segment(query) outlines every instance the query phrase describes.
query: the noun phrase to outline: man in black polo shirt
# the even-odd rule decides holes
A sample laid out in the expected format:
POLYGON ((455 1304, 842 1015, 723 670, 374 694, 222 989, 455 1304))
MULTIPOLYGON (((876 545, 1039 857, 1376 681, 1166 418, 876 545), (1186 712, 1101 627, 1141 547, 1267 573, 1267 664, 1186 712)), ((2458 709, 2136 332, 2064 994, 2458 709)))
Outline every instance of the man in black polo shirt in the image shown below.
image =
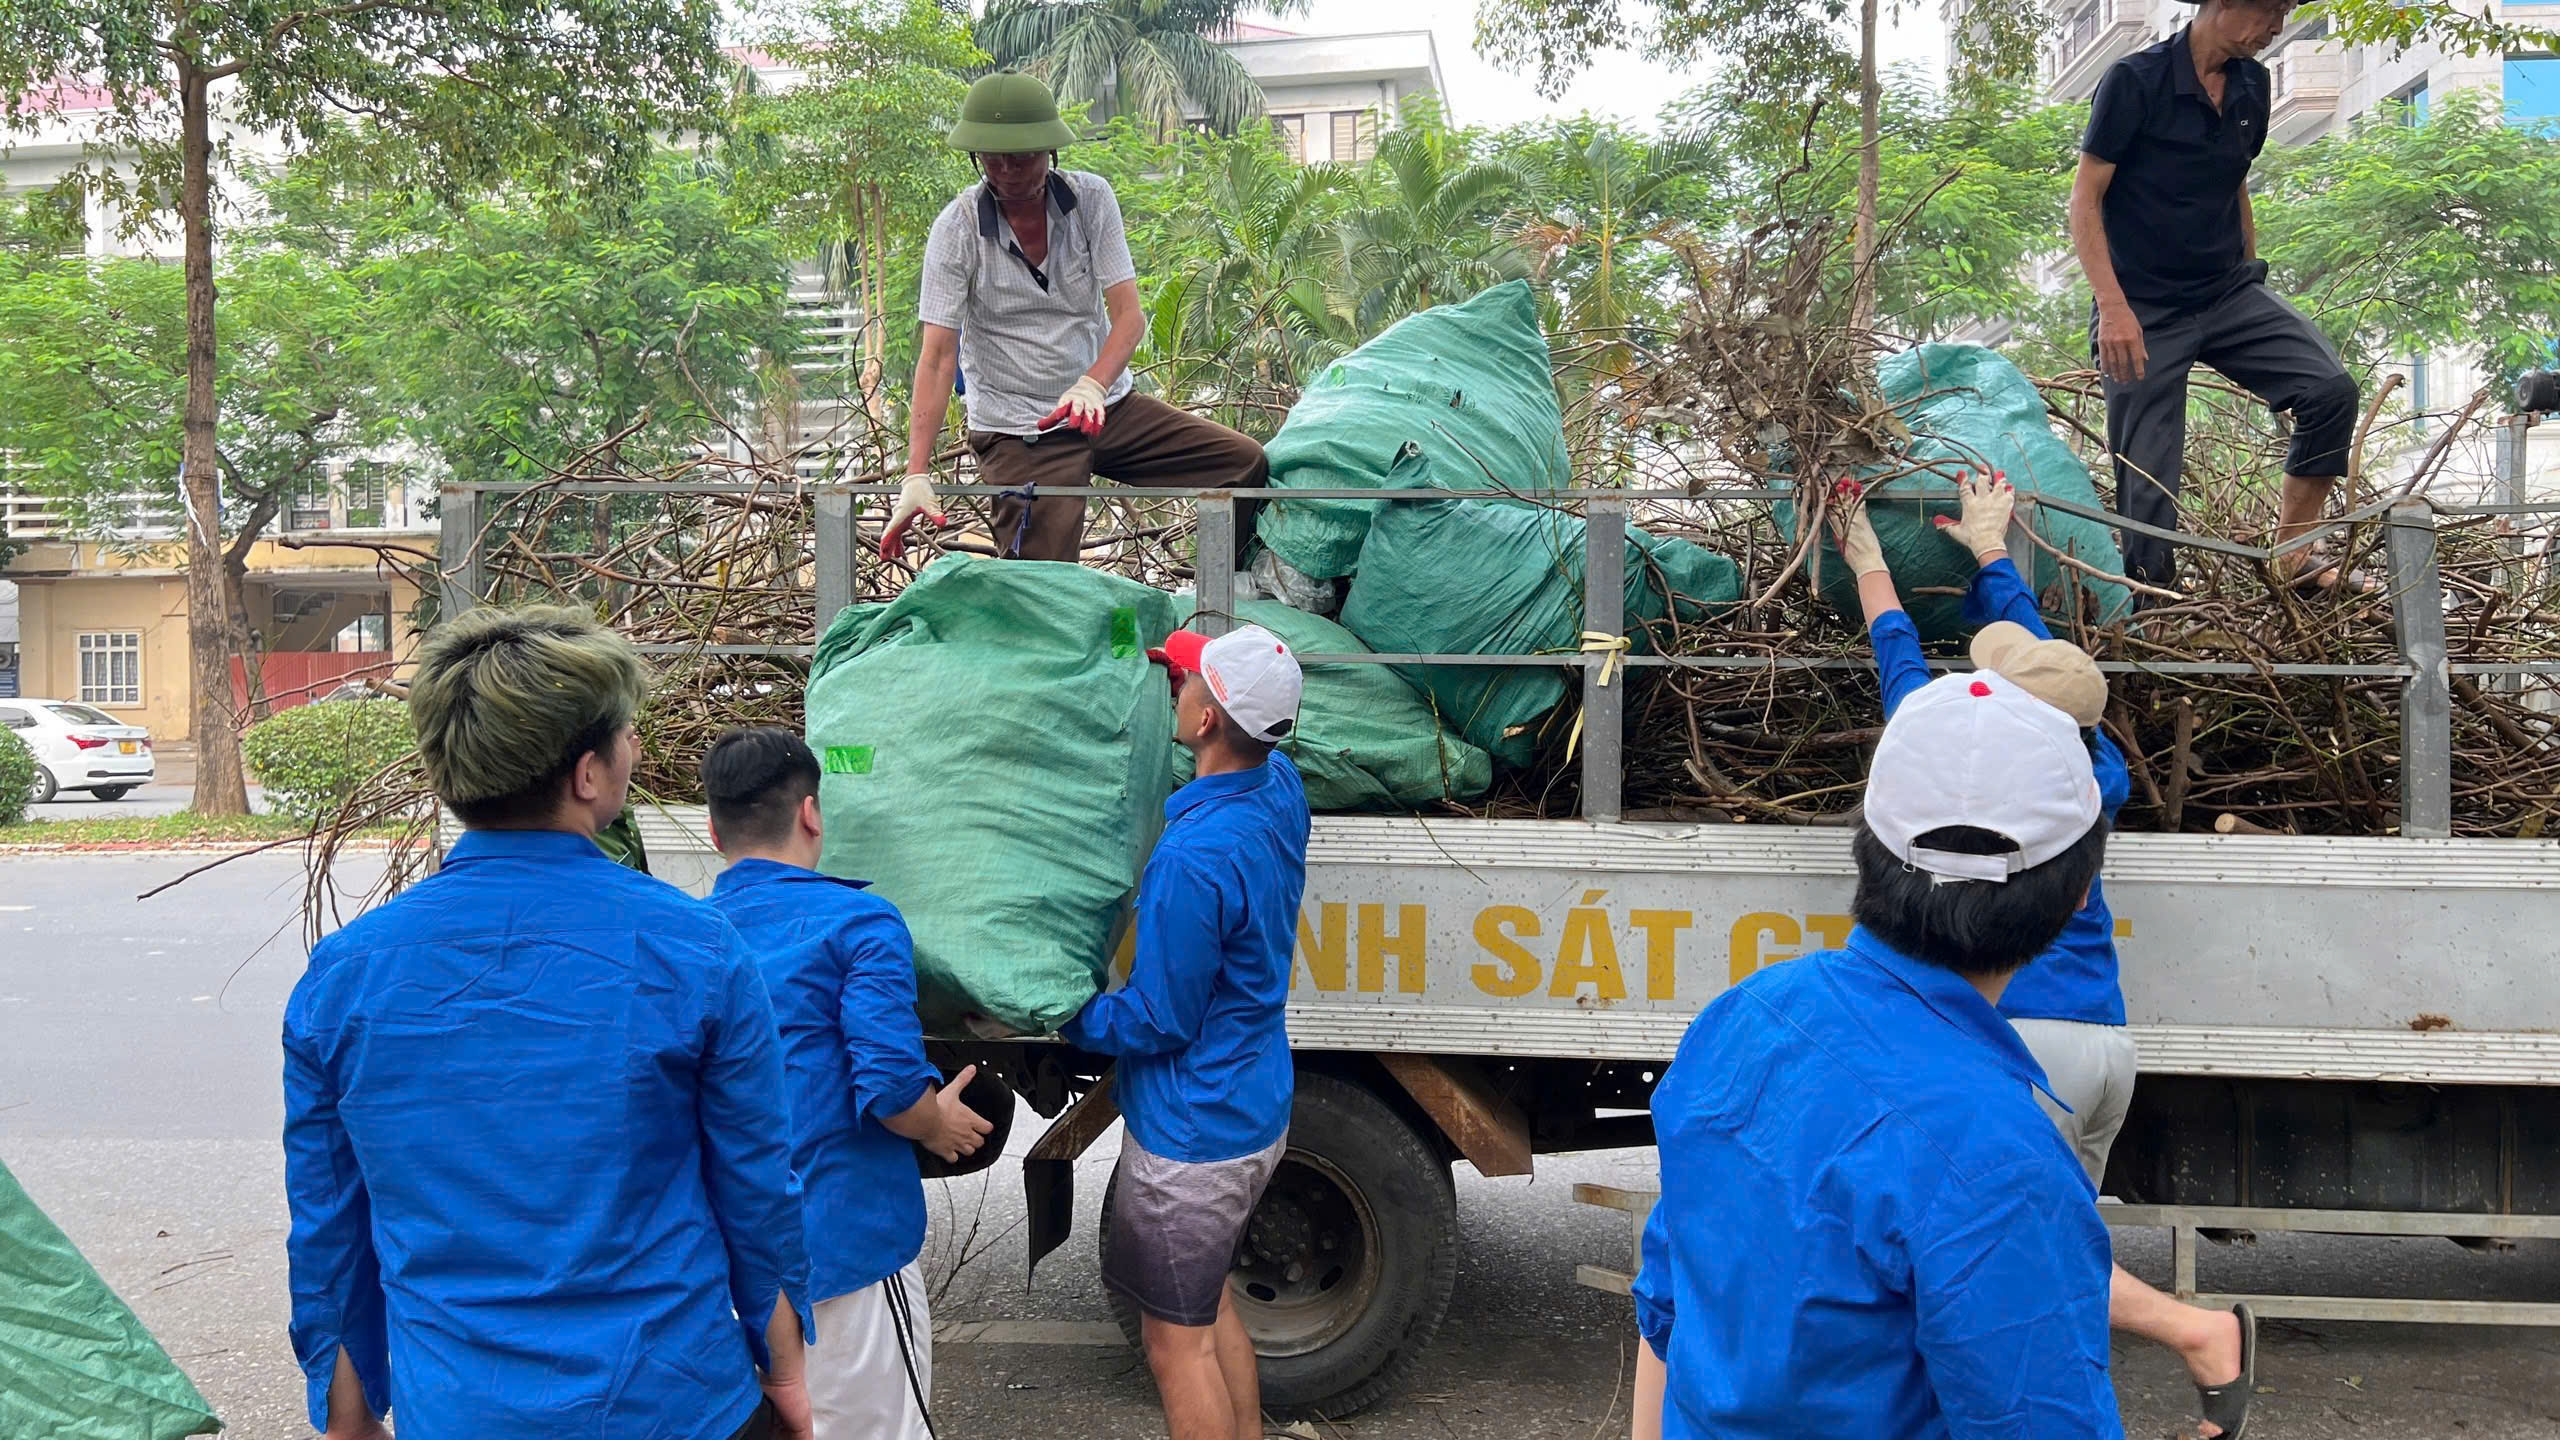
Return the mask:
MULTIPOLYGON (((2176 528, 2188 373, 2200 361, 2293 419, 2275 539, 2288 540, 2315 525, 2336 478, 2344 475, 2358 411, 2358 389, 2333 348, 2308 318, 2266 286, 2267 266, 2258 258, 2245 176, 2265 141, 2270 109, 2269 72, 2253 58, 2281 33, 2291 0, 2203 0, 2192 23, 2174 37, 2117 61, 2096 91, 2070 204, 2071 236, 2095 296, 2093 341, 2102 373, 2121 515, 2163 528, 2176 528)), ((2157 585, 2175 580, 2175 549, 2167 542, 2127 532, 2123 549, 2129 575, 2157 585)), ((2279 566, 2303 574, 2298 553, 2279 566)))

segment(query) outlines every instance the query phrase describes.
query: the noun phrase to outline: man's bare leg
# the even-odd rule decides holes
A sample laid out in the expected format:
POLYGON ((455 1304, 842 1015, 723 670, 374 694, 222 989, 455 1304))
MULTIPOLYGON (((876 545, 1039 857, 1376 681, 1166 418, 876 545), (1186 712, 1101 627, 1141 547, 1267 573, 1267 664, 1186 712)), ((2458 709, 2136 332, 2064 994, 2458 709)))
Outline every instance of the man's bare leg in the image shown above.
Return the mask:
MULTIPOLYGON (((2312 529, 2320 520, 2336 481, 2329 477, 2310 477, 2287 475, 2283 481, 2274 541, 2280 545, 2312 529)), ((2307 565, 2315 563, 2313 548, 2307 548, 2278 558, 2273 567, 2279 579, 2297 574, 2307 565)), ((2334 586, 2342 578, 2334 569, 2319 579, 2324 588, 2334 586)))
POLYGON ((1237 1440, 1261 1440, 1262 1414, 1259 1404, 1258 1362, 1251 1340, 1234 1305, 1231 1293, 1222 1293, 1219 1313, 1214 1327, 1216 1355, 1232 1409, 1237 1440))
MULTIPOLYGON (((1149 1316, 1142 1319, 1142 1342, 1162 1400, 1171 1440, 1236 1440, 1235 1407, 1219 1358, 1216 1326, 1181 1326, 1149 1316)), ((1220 1319, 1225 1320, 1230 1312, 1223 1304, 1220 1319)))
MULTIPOLYGON (((2180 1355, 2197 1385, 2214 1386, 2229 1384, 2241 1374, 2241 1333, 2238 1317, 2229 1311, 2209 1310, 2181 1303, 2129 1274, 2119 1264, 2112 1274, 2109 1319, 2112 1327, 2150 1340, 2180 1355)), ((2221 1432, 2209 1424, 2200 1427, 2200 1434, 2210 1437, 2221 1432)))

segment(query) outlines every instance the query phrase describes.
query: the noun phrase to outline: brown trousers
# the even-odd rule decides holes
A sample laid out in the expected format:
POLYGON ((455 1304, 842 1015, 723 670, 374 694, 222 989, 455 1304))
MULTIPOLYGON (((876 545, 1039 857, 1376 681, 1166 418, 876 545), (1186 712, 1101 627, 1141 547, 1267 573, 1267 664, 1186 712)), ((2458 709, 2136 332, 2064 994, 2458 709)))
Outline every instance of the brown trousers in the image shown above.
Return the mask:
MULTIPOLYGON (((1064 428, 1032 439, 973 430, 966 441, 977 459, 982 483, 1009 488, 1086 486, 1098 475, 1126 485, 1187 488, 1259 488, 1267 482, 1268 466, 1261 446, 1248 436, 1135 392, 1112 404, 1099 437, 1064 428)), ((994 539, 1000 556, 1073 562, 1080 559, 1088 501, 1080 497, 1033 497, 1027 506, 1023 497, 999 496, 993 507, 994 539)), ((1237 504, 1236 546, 1239 560, 1252 530, 1257 500, 1237 504)))

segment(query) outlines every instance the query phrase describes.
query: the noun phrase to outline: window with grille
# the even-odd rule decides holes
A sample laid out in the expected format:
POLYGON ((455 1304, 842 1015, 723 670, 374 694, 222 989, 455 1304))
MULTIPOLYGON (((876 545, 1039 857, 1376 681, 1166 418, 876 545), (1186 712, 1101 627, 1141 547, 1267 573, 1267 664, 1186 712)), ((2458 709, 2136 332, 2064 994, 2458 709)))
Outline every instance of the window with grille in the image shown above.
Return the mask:
POLYGON ((1282 148, 1293 162, 1303 163, 1305 159, 1305 142, 1306 116, 1302 114, 1272 115, 1271 121, 1282 148))
POLYGON ((1338 163, 1363 163, 1374 157, 1376 149, 1376 115, 1369 111, 1333 112, 1331 117, 1332 139, 1332 159, 1338 163))
POLYGON ((379 528, 386 523, 388 467, 375 462, 358 462, 348 467, 341 482, 346 504, 346 524, 353 528, 379 528))
POLYGON ((138 632, 80 632, 76 638, 79 684, 78 701, 91 704, 134 706, 140 705, 140 637, 138 632))

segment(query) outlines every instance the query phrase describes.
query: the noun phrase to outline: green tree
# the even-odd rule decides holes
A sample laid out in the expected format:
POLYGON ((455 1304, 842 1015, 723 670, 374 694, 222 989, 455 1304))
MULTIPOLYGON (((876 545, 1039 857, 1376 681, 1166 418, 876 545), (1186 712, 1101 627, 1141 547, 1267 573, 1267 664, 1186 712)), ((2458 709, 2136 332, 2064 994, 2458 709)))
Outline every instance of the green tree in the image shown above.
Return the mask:
POLYGON ((849 379, 876 431, 893 436, 897 428, 884 379, 900 370, 891 357, 912 349, 920 242, 936 213, 972 178, 969 162, 942 139, 967 90, 960 74, 987 62, 964 26, 933 0, 825 0, 812 12, 813 35, 770 42, 770 52, 807 70, 806 83, 777 94, 750 94, 743 103, 736 134, 723 152, 733 164, 738 205, 794 246, 819 258, 833 290, 854 296, 863 321, 857 374, 849 379))
POLYGON ((717 5, 708 0, 281 0, 245 5, 103 5, 31 0, 13 6, 0 30, 0 126, 23 131, 58 105, 59 86, 72 81, 103 91, 106 105, 87 138, 112 160, 84 164, 68 182, 110 194, 137 228, 174 216, 181 234, 186 292, 186 389, 180 426, 192 661, 191 727, 199 758, 195 808, 204 813, 246 813, 246 784, 228 701, 227 580, 216 554, 221 535, 214 265, 216 123, 301 144, 321 138, 336 118, 354 113, 411 143, 439 182, 462 189, 529 167, 564 191, 627 174, 660 134, 703 128, 716 120, 721 95, 717 5))
MULTIPOLYGON (((129 524, 137 496, 149 510, 183 514, 181 428, 188 395, 188 286, 182 266, 151 259, 123 258, 94 263, 29 246, 0 251, 0 449, 14 453, 13 481, 50 496, 79 529, 98 530, 129 524)), ((345 276, 303 254, 250 250, 230 255, 219 274, 229 323, 216 381, 227 401, 212 446, 221 481, 223 542, 212 554, 225 576, 222 654, 247 653, 251 628, 240 598, 247 552, 294 500, 324 484, 328 466, 375 436, 379 379, 362 346, 361 299, 345 276)))
POLYGON ((1627 333, 1629 326, 1667 321, 1679 290, 1675 245, 1696 233, 1720 204, 1712 183, 1730 164, 1722 146, 1703 132, 1689 131, 1653 140, 1588 115, 1495 137, 1495 151, 1524 175, 1526 201, 1516 207, 1509 221, 1538 278, 1552 290, 1560 322, 1598 345, 1579 367, 1589 383, 1607 383, 1624 375, 1635 359, 1627 333))
MULTIPOLYGON (((1596 52, 1633 48, 1676 68, 1719 54, 1733 61, 1726 77, 1746 100, 1800 103, 1807 98, 1855 93, 1861 138, 1853 212, 1852 325, 1864 329, 1875 315, 1871 260, 1877 250, 1882 181, 1883 83, 1876 54, 1881 0, 1859 0, 1857 45, 1844 47, 1837 34, 1850 13, 1846 0, 1639 0, 1634 19, 1623 0, 1485 0, 1479 12, 1479 45, 1504 63, 1534 70, 1549 93, 1556 93, 1596 52)), ((2046 22, 2041 6, 1968 5, 1957 31, 1957 90, 1968 92, 1997 79, 2028 74, 2046 22)))
MULTIPOLYGON (((1308 376, 1357 343, 1337 300, 1342 263, 1332 223, 1356 190, 1358 175, 1351 167, 1323 163, 1299 165, 1285 156, 1272 133, 1257 129, 1231 139, 1208 139, 1189 147, 1185 162, 1196 185, 1179 214, 1179 245, 1196 259, 1171 276, 1156 294, 1159 310, 1151 339, 1165 347, 1157 372, 1169 389, 1215 403, 1257 395, 1263 403, 1285 402, 1308 376)), ((1247 428, 1267 433, 1276 423, 1276 413, 1256 412, 1229 416, 1247 428)))
MULTIPOLYGON (((1888 330, 1920 338, 1942 335, 1968 321, 2008 319, 2033 299, 2025 261, 2063 248, 2066 231, 2064 209, 2087 109, 2082 104, 2042 105, 2025 86, 1994 83, 1966 91, 1939 91, 1914 74, 1895 72, 1883 92, 1878 139, 1878 202, 1885 242, 1875 262, 1876 322, 1888 330)), ((1778 211, 1782 186, 1791 211, 1853 219, 1858 204, 1854 177, 1861 136, 1846 110, 1825 107, 1808 126, 1799 110, 1740 99, 1732 86, 1709 84, 1671 106, 1675 122, 1718 135, 1730 160, 1731 202, 1741 214, 1765 217, 1778 211)), ((1830 289, 1848 294, 1854 257, 1842 257, 1830 289)))
POLYGON ((1408 106, 1403 124, 1381 140, 1369 178, 1371 196, 1340 221, 1340 240, 1351 316, 1360 335, 1374 334, 1396 319, 1440 303, 1461 300, 1490 285, 1527 274, 1528 258, 1494 223, 1508 202, 1525 198, 1526 180, 1517 168, 1502 159, 1475 157, 1467 135, 1447 128, 1427 106, 1408 106))
POLYGON ((450 474, 471 479, 540 478, 571 464, 603 473, 648 471, 692 452, 734 419, 754 412, 800 339, 788 306, 788 250, 772 229, 739 220, 725 173, 684 152, 660 151, 624 204, 576 210, 534 175, 456 207, 407 186, 372 186, 338 166, 297 165, 271 193, 279 218, 262 237, 290 252, 324 258, 363 299, 364 351, 382 375, 386 426, 429 452, 450 474))
POLYGON ((2263 181, 2254 201, 2259 248, 2287 292, 2301 297, 2344 351, 2364 361, 2452 347, 2496 372, 2549 362, 2552 337, 2560 335, 2560 138, 2507 126, 2490 96, 2459 91, 2437 101, 2421 123, 2373 123, 2261 157, 2263 181))
MULTIPOLYGON (((1182 127, 1194 111, 1219 133, 1230 134, 1265 113, 1262 92, 1240 61, 1220 47, 1216 39, 1247 7, 1236 0, 1001 0, 977 23, 976 40, 999 66, 1022 69, 1050 83, 1062 99, 1088 102, 1097 121, 1127 114, 1163 137, 1182 127)), ((1303 4, 1290 0, 1267 8, 1288 14, 1303 4)))

